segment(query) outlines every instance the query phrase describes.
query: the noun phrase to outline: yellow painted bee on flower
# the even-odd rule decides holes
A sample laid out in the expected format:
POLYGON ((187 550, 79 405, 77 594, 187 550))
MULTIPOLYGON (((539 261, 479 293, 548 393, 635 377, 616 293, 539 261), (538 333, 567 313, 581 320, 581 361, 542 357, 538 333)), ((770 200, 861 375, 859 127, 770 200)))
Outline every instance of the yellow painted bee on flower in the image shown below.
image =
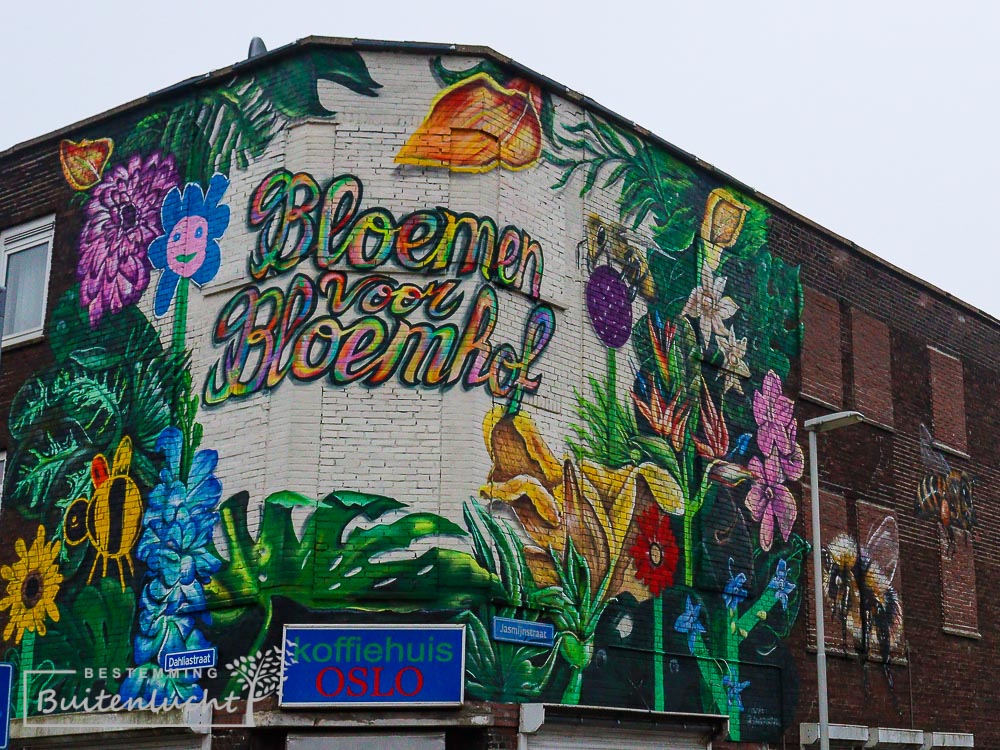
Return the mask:
POLYGON ((79 497, 67 507, 64 522, 64 533, 67 544, 73 547, 88 539, 96 555, 86 583, 91 583, 99 562, 103 562, 101 576, 107 576, 109 560, 116 563, 122 591, 125 587, 124 567, 128 567, 130 574, 134 574, 131 551, 140 534, 143 509, 139 488, 129 475, 133 451, 131 439, 126 435, 117 446, 111 468, 104 454, 96 455, 91 464, 93 491, 91 497, 79 497))

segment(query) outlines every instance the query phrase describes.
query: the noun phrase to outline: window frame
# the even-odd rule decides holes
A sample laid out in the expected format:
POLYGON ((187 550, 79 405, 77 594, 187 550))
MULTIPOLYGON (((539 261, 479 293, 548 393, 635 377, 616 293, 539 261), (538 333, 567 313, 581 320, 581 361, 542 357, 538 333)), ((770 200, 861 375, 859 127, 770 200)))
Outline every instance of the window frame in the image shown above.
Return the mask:
MULTIPOLYGON (((4 336, 0 327, 0 348, 4 348, 43 337, 47 314, 48 296, 54 245, 55 215, 52 214, 0 230, 0 280, 5 284, 7 279, 8 259, 16 253, 44 243, 48 248, 45 256, 44 281, 42 297, 42 317, 38 325, 20 332, 4 336)), ((7 299, 11 298, 11 290, 7 289, 7 299)))

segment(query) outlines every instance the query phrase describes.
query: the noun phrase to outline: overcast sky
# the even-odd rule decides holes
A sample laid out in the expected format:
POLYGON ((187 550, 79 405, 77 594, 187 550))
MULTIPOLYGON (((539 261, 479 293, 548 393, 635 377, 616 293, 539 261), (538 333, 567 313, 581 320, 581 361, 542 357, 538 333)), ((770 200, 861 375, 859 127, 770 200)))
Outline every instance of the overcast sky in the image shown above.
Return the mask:
POLYGON ((987 1, 847 0, 823 4, 806 0, 685 0, 605 0, 601 2, 419 2, 323 0, 119 2, 29 2, 1 0, 0 151, 182 80, 244 59, 252 35, 262 36, 269 50, 309 35, 486 45, 582 93, 852 241, 999 318, 1000 302, 995 292, 999 238, 991 229, 1000 206, 1000 130, 997 119, 1000 72, 1000 3, 987 1))

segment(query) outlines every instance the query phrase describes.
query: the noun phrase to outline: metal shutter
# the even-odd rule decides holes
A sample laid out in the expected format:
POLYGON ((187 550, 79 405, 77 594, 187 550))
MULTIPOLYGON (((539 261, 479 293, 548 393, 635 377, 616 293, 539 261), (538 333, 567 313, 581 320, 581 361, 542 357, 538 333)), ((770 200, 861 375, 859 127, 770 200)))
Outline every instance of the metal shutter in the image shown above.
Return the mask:
POLYGON ((679 730, 644 730, 599 728, 584 726, 560 726, 544 725, 537 733, 527 735, 527 750, 706 750, 708 745, 705 737, 699 733, 683 732, 679 730))

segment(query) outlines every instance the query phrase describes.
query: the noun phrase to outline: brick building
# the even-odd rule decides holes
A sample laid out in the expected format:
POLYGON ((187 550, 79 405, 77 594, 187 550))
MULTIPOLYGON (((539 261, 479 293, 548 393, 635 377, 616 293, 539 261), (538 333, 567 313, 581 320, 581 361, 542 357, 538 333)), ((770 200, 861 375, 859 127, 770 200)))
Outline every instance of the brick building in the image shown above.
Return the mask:
POLYGON ((578 95, 486 49, 309 39, 183 84, 0 154, 0 278, 7 282, 0 389, 4 469, 0 543, 0 659, 12 665, 13 746, 560 748, 809 744, 818 713, 804 420, 848 408, 864 412, 866 423, 819 436, 830 716, 838 743, 882 747, 997 746, 1000 736, 985 712, 996 632, 988 592, 996 570, 996 374, 997 320, 916 279, 578 95))

